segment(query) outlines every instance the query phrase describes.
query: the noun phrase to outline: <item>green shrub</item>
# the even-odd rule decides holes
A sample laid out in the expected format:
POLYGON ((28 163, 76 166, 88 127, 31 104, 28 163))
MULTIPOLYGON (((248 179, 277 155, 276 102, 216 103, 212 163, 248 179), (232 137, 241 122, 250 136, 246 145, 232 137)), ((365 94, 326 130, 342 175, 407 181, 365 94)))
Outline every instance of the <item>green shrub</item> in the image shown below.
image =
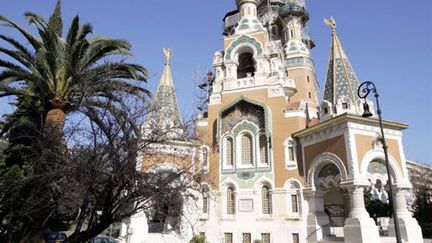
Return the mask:
POLYGON ((206 240, 204 236, 201 236, 197 235, 193 237, 189 242, 190 243, 205 243, 205 239, 206 240))

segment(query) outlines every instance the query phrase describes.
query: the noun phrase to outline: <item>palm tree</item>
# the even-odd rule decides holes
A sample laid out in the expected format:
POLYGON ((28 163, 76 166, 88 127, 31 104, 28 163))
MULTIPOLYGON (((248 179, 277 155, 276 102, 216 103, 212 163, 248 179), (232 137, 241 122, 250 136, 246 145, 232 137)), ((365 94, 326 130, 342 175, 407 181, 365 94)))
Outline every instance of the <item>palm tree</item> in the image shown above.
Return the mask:
MULTIPOLYGON (((28 136, 36 136, 40 131, 52 136, 52 144, 57 143, 60 136, 55 137, 45 129, 53 127, 62 133, 67 116, 73 113, 80 113, 85 115, 92 123, 100 126, 104 125, 103 118, 107 114, 128 128, 135 127, 133 121, 129 122, 126 112, 129 98, 134 97, 144 100, 150 96, 150 92, 143 87, 147 77, 147 70, 142 66, 126 62, 125 58, 131 55, 131 46, 127 41, 98 36, 89 38, 93 27, 89 24, 81 25, 78 15, 73 19, 65 36, 63 36, 63 21, 61 15, 60 1, 58 1, 53 13, 48 21, 33 13, 25 13, 25 16, 31 25, 35 26, 38 35, 34 35, 22 27, 5 17, 0 15, 0 25, 12 28, 22 35, 25 43, 0 33, 0 38, 6 45, 0 45, 0 54, 4 54, 4 58, 0 56, 0 97, 12 97, 17 108, 13 113, 8 115, 0 124, 0 137, 7 132, 10 142, 12 137, 14 143, 19 144, 18 148, 22 150, 22 145, 28 145, 34 148, 34 142, 28 136)), ((33 228, 37 231, 42 228, 45 221, 54 207, 45 200, 36 205, 39 209, 23 216, 22 224, 14 223, 14 220, 3 220, 22 217, 16 211, 2 211, 0 215, 1 222, 8 222, 7 243, 13 239, 11 233, 16 225, 18 232, 27 232, 30 238, 32 234, 28 228, 33 228)), ((28 191, 37 186, 28 182, 14 191, 20 191, 19 197, 23 203, 30 203, 28 191)), ((0 204, 3 210, 5 206, 5 201, 11 201, 10 208, 15 209, 20 208, 11 196, 0 199, 0 204)), ((47 183, 35 189, 45 188, 48 196, 51 184, 47 183)), ((24 158, 17 159, 13 157, 10 162, 24 164, 24 158)), ((43 174, 45 168, 41 165, 33 170, 39 170, 35 175, 43 174)), ((27 175, 35 180, 39 180, 39 176, 27 175)), ((16 153, 17 157, 29 154, 16 153)))
MULTIPOLYGON (((125 99, 121 98, 123 94, 136 97, 146 97, 151 94, 141 85, 146 81, 147 71, 142 66, 125 62, 124 57, 131 55, 131 46, 127 41, 100 36, 89 38, 92 28, 90 24, 80 25, 79 17, 75 16, 70 25, 67 35, 62 38, 63 24, 59 0, 51 17, 48 22, 44 18, 29 12, 24 15, 28 20, 30 24, 35 26, 40 37, 34 36, 22 27, 5 17, 0 15, 0 21, 3 25, 17 30, 30 45, 26 45, 10 37, 0 34, 0 39, 9 44, 13 48, 9 49, 0 46, 0 53, 4 53, 9 59, 0 59, 0 97, 12 96, 20 100, 30 101, 44 116, 42 123, 63 129, 65 121, 67 115, 76 112, 80 112, 98 125, 98 110, 103 109, 114 117, 120 119, 124 119, 125 114, 120 112, 119 106, 125 106, 125 99)), ((14 122, 13 116, 3 124, 2 133, 6 132, 14 122)))

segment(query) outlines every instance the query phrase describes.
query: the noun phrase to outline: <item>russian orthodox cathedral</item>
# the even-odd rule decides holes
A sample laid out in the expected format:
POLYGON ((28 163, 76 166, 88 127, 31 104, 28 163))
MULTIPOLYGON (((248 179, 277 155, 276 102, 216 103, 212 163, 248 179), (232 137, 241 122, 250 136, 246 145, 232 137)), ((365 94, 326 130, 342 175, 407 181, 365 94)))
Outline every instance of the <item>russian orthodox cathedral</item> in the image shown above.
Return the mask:
MULTIPOLYGON (((360 83, 337 34, 336 21, 332 18, 326 20, 332 39, 322 101, 311 52, 315 44, 308 34, 307 27, 309 16, 304 0, 236 0, 237 9, 224 16, 223 49, 215 53, 213 58, 214 74, 209 77, 207 110, 195 120, 195 132, 200 143, 181 140, 182 122, 176 99, 170 65, 171 50, 165 50, 166 65, 152 103, 161 107, 149 114, 143 129, 145 134, 155 126, 161 127, 170 142, 158 145, 160 153, 171 155, 154 167, 162 169, 176 168, 167 158, 174 158, 177 153, 187 154, 190 163, 198 163, 209 193, 200 197, 199 201, 189 205, 185 200, 185 221, 191 225, 183 227, 183 238, 165 226, 158 232, 153 232, 148 214, 136 215, 123 224, 123 234, 131 242, 188 242, 193 235, 202 235, 210 243, 251 243, 257 240, 264 243, 349 242, 394 242, 394 223, 391 218, 385 229, 371 218, 365 208, 364 195, 367 190, 375 198, 388 204, 389 198, 385 188, 388 180, 379 123, 371 101, 360 99, 357 94, 360 83), (375 117, 363 118, 364 102, 368 104, 375 117)), ((408 125, 391 121, 382 121, 389 153, 389 165, 402 239, 406 242, 414 243, 423 242, 419 225, 408 210, 406 194, 411 187, 402 142, 403 131, 408 125)), ((145 160, 138 158, 138 167, 145 160)))

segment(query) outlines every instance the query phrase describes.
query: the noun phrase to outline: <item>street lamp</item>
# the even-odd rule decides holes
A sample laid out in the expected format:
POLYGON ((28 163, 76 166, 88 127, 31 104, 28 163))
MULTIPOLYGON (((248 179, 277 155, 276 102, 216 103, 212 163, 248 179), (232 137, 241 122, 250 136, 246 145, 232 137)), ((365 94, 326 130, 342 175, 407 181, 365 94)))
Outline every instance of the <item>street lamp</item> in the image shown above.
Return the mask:
MULTIPOLYGON (((401 238, 399 228, 399 224, 397 214, 395 207, 395 197, 393 194, 392 184, 390 170, 389 166, 388 153, 387 149, 388 149, 386 142, 382 122, 381 111, 378 98, 379 96, 377 89, 374 83, 370 81, 365 81, 359 86, 357 94, 360 98, 365 99, 372 91, 376 100, 378 119, 379 117, 379 123, 381 131, 381 140, 383 147, 385 158, 385 162, 387 173, 389 185, 389 189, 392 200, 392 206, 396 237, 397 243, 401 243, 401 238)), ((364 100, 363 108, 364 112, 362 116, 366 118, 372 116, 372 113, 370 112, 368 103, 364 100)))

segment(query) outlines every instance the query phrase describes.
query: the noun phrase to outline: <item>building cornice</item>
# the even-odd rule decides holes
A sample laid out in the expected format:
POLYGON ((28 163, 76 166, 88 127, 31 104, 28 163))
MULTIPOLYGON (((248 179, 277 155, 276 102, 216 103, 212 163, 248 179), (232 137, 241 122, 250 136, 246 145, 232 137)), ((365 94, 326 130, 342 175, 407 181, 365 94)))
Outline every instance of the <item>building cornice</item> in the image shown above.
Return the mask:
MULTIPOLYGON (((311 127, 295 132, 292 136, 297 138, 301 138, 314 133, 321 130, 334 126, 337 124, 342 123, 354 122, 374 126, 379 126, 379 120, 372 118, 364 118, 360 116, 346 113, 335 117, 325 121, 317 124, 311 127)), ((383 127, 388 129, 399 130, 403 130, 409 127, 407 124, 391 121, 383 121, 383 127)))

